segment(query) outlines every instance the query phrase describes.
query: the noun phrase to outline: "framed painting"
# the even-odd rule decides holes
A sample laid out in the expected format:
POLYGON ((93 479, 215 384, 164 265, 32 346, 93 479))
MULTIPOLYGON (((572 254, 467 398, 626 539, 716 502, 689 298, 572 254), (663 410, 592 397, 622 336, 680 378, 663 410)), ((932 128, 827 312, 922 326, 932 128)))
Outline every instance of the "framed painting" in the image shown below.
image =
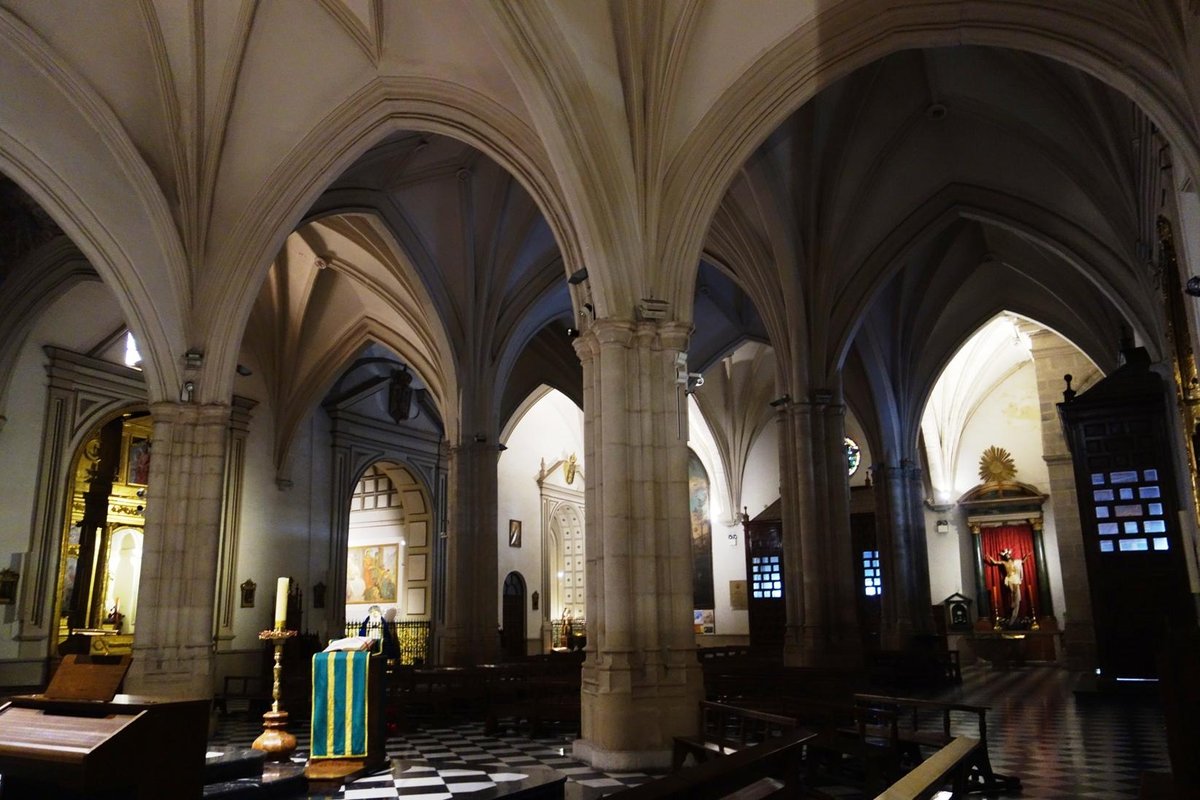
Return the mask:
POLYGON ((399 544, 381 544, 348 548, 346 604, 396 603, 398 598, 397 574, 399 544))
POLYGON ((151 441, 147 437, 131 436, 128 441, 128 447, 125 462, 125 484, 144 486, 148 484, 149 478, 151 451, 151 441))

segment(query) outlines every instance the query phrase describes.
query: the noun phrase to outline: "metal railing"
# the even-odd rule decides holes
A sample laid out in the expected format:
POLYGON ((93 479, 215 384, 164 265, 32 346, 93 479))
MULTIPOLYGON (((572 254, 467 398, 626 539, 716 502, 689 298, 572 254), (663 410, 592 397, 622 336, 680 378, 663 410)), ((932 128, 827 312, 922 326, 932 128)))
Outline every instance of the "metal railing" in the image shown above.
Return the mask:
POLYGON ((423 665, 429 663, 430 640, 430 622, 426 620, 412 621, 401 621, 367 620, 364 627, 364 620, 345 622, 345 636, 356 636, 363 635, 380 640, 384 638, 383 626, 389 627, 397 645, 398 655, 396 663, 406 665, 423 665))
POLYGON ((581 649, 586 641, 586 620, 573 620, 565 624, 569 626, 569 637, 565 635, 564 623, 561 619, 551 620, 551 647, 556 648, 581 649))

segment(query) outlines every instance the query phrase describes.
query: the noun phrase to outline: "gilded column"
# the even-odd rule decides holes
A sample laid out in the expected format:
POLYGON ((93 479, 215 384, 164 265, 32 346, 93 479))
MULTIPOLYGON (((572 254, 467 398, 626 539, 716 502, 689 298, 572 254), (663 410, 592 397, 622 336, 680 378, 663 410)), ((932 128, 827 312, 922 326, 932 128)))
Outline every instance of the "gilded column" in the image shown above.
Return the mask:
POLYGON ((682 388, 676 383, 676 357, 687 349, 688 329, 682 324, 597 320, 575 342, 584 370, 585 461, 589 468, 586 490, 587 623, 588 641, 582 688, 582 738, 575 744, 575 755, 601 769, 616 770, 669 765, 673 736, 695 733, 698 724, 696 708, 703 695, 702 678, 696 658, 692 619, 691 537, 687 501, 686 406, 682 388))

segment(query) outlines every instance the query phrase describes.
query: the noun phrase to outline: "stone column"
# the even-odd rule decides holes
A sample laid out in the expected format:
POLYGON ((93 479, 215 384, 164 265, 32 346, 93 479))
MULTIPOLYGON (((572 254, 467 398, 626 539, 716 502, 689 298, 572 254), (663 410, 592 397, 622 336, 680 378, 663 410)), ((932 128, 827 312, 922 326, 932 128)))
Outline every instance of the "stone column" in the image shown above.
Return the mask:
POLYGON ((1083 539, 1072 460, 1058 415, 1057 404, 1063 400, 1064 374, 1073 375, 1073 387, 1078 390, 1094 381, 1098 371, 1082 352, 1052 332, 1041 330, 1030 334, 1041 411, 1043 455, 1048 467, 1050 489, 1048 504, 1053 515, 1062 576, 1064 597, 1054 603, 1060 609, 1065 661, 1069 669, 1090 672, 1097 666, 1096 640, 1083 539))
POLYGON ((854 566, 849 523, 849 492, 844 440, 844 406, 832 402, 828 396, 818 395, 813 402, 791 403, 784 411, 784 434, 781 438, 781 485, 784 547, 785 593, 789 628, 785 642, 785 662, 792 665, 831 665, 854 666, 861 658, 861 638, 856 611, 854 566))
POLYGON ((678 323, 633 322, 601 319, 574 342, 583 364, 585 417, 587 605, 587 655, 583 670, 582 738, 575 743, 575 756, 608 771, 666 766, 670 760, 673 737, 697 732, 697 704, 703 697, 702 675, 695 655, 690 526, 688 513, 686 403, 676 379, 676 356, 686 350, 689 329, 678 323))
POLYGON ((174 697, 210 696, 212 692, 214 606, 226 441, 229 423, 228 405, 152 404, 153 443, 133 662, 125 684, 129 693, 174 697))
POLYGON ((464 426, 463 440, 450 448, 448 463, 448 511, 445 574, 445 619, 438 627, 436 646, 439 663, 457 665, 495 662, 499 652, 498 624, 497 465, 499 450, 486 434, 476 434, 464 426))
POLYGON ((883 464, 875 466, 873 471, 879 507, 884 512, 878 526, 882 582, 881 646, 886 649, 902 649, 910 643, 914 635, 928 633, 932 630, 930 586, 923 501, 924 490, 920 470, 911 461, 905 460, 898 465, 883 464))

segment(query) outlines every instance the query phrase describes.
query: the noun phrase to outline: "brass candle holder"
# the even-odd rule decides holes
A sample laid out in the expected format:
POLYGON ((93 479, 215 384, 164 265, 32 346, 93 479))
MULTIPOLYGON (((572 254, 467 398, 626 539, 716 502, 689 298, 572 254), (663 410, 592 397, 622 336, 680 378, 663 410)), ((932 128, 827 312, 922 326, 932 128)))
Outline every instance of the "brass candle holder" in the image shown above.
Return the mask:
POLYGON ((297 743, 296 737, 287 731, 288 713, 281 708, 280 700, 282 667, 281 662, 283 646, 286 639, 297 636, 297 630, 283 630, 281 627, 273 630, 260 631, 259 640, 272 641, 274 648, 274 658, 272 696, 273 700, 271 710, 263 714, 263 731, 252 744, 252 748, 265 752, 270 760, 286 761, 295 750, 297 743))

